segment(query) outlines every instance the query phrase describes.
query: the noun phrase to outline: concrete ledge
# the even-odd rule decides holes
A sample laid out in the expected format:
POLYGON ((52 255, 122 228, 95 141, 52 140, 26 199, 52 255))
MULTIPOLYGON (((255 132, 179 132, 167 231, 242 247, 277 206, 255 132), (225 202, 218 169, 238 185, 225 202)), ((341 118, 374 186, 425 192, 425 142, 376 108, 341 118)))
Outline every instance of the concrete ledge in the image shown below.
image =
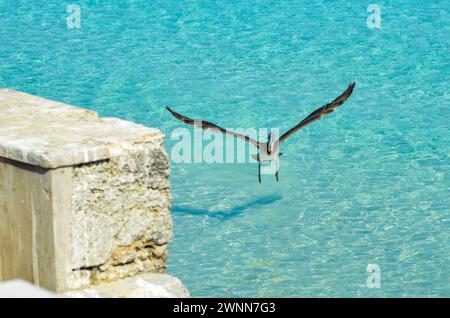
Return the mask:
POLYGON ((186 288, 179 279, 165 274, 145 274, 109 283, 104 283, 87 289, 67 292, 62 295, 73 298, 188 298, 189 294, 186 288))
POLYGON ((27 282, 20 280, 7 281, 9 282, 0 283, 0 298, 59 298, 58 295, 41 288, 39 288, 27 282))
POLYGON ((14 91, 1 89, 0 94, 0 218, 0 280, 20 278, 50 290, 60 292, 75 289, 86 288, 146 273, 164 273, 166 268, 167 246, 172 237, 172 222, 170 210, 171 198, 169 180, 169 161, 163 145, 163 135, 159 130, 112 118, 101 118, 94 112, 14 91))
POLYGON ((6 158, 45 168, 55 168, 75 165, 108 159, 119 155, 125 150, 132 148, 134 144, 147 142, 162 143, 163 134, 158 130, 115 118, 99 118, 97 113, 87 110, 48 100, 12 90, 0 89, 0 111, 2 115, 0 119, 0 156, 6 158))

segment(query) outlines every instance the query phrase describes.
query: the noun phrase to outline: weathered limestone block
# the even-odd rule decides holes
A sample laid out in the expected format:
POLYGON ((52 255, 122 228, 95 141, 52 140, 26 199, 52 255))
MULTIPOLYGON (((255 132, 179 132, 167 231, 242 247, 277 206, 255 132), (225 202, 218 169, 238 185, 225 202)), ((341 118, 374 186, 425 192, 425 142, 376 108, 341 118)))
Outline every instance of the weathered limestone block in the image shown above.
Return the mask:
POLYGON ((88 279, 91 284, 134 275, 143 272, 164 272, 167 256, 167 245, 171 239, 172 232, 171 217, 169 208, 171 200, 168 179, 168 161, 165 153, 160 145, 149 144, 137 147, 109 160, 74 167, 72 183, 71 234, 72 250, 70 287, 82 287, 88 279))
POLYGON ((9 90, 0 90, 0 207, 0 280, 21 278, 51 290, 62 291, 86 287, 144 273, 163 273, 166 267, 167 245, 173 236, 170 209, 171 202, 168 158, 163 146, 163 136, 159 130, 112 118, 99 118, 97 113, 9 90))
POLYGON ((109 283, 103 283, 83 290, 71 291, 64 293, 64 296, 76 298, 189 298, 189 292, 179 279, 166 274, 143 274, 134 277, 120 280, 109 283))

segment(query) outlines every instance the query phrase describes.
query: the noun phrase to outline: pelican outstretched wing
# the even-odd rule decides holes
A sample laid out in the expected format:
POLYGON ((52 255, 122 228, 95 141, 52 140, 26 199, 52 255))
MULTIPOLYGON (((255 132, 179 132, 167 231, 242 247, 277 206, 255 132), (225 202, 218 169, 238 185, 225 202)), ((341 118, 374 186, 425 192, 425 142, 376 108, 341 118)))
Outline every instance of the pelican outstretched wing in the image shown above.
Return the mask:
POLYGON ((323 117, 333 112, 336 108, 340 106, 349 98, 352 93, 356 83, 351 83, 345 91, 341 95, 331 102, 317 109, 295 126, 285 133, 279 138, 279 142, 281 143, 302 128, 323 117))
POLYGON ((174 111, 171 108, 167 107, 166 108, 173 116, 187 124, 192 125, 205 130, 210 130, 214 131, 233 136, 240 139, 251 143, 259 148, 259 142, 252 138, 248 136, 228 130, 218 126, 213 123, 206 121, 194 119, 189 118, 178 113, 174 111))

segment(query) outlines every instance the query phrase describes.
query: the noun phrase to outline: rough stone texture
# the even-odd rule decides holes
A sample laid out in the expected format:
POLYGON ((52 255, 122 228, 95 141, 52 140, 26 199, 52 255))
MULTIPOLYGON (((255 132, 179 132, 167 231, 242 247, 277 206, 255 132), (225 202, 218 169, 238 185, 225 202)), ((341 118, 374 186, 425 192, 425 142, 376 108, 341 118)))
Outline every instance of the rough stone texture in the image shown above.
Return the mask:
POLYGON ((71 219, 72 243, 71 267, 75 270, 72 274, 75 278, 72 287, 80 287, 76 285, 89 278, 90 283, 113 280, 143 272, 164 272, 167 255, 167 245, 171 239, 172 231, 169 182, 167 178, 169 173, 168 158, 160 144, 145 144, 110 160, 74 167, 71 219))
POLYGON ((74 298, 189 298, 189 292, 179 279, 166 274, 144 274, 138 276, 109 283, 105 283, 86 289, 67 292, 62 295, 74 298))
POLYGON ((96 113, 11 90, 0 90, 0 197, 0 280, 20 278, 57 292, 89 287, 145 273, 166 271, 167 247, 172 235, 168 157, 163 146, 163 136, 159 130, 112 118, 99 118, 96 113))

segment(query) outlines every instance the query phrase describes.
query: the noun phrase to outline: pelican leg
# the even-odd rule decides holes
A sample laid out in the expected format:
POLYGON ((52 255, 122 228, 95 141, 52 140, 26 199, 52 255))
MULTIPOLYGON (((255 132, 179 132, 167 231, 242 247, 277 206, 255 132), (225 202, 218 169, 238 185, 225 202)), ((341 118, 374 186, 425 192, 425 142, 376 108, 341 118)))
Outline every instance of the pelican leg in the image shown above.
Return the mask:
POLYGON ((258 178, 260 184, 261 182, 261 164, 259 160, 258 162, 258 178))
POLYGON ((279 156, 275 161, 275 167, 276 171, 275 174, 276 180, 278 183, 279 179, 279 156))

